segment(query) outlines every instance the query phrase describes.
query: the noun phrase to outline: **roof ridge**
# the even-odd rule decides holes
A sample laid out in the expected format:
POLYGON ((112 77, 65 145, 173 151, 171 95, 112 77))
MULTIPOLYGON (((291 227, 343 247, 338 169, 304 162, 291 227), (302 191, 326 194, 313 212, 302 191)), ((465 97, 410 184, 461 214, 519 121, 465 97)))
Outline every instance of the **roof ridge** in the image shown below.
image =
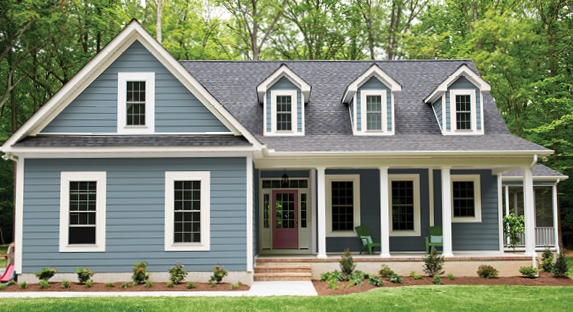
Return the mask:
POLYGON ((414 59, 412 60, 179 60, 179 62, 206 62, 213 63, 217 62, 226 63, 272 63, 276 62, 279 63, 289 62, 293 63, 300 62, 335 62, 364 63, 377 63, 381 62, 384 63, 407 62, 453 62, 468 61, 473 62, 473 59, 414 59))

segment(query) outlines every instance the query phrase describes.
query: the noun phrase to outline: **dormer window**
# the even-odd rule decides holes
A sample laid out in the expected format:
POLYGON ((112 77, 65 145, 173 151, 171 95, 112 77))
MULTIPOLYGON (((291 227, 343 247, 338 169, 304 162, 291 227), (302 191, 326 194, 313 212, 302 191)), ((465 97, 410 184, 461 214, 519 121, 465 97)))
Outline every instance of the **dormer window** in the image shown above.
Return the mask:
POLYGON ((468 95, 455 95, 456 119, 456 130, 471 130, 472 109, 471 108, 471 97, 468 93, 468 95))
POLYGON ((154 133, 155 129, 155 73, 118 73, 118 112, 117 129, 118 133, 127 134, 147 134, 154 133))
POLYGON ((293 132, 293 129, 296 129, 297 120, 296 115, 296 108, 293 104, 296 100, 296 95, 297 91, 296 90, 292 91, 279 91, 271 92, 273 100, 272 106, 275 112, 273 114, 275 118, 273 123, 275 126, 275 132, 293 132), (292 101, 294 97, 295 101, 292 101))
POLYGON ((382 131, 382 95, 366 95, 366 104, 367 110, 366 108, 367 122, 367 131, 382 131))

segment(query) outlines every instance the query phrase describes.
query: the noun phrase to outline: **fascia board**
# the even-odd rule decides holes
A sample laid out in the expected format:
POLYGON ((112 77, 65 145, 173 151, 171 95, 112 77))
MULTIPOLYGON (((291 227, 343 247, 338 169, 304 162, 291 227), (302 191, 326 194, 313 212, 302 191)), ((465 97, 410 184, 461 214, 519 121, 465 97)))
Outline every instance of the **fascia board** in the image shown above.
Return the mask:
POLYGON ((283 157, 358 157, 390 157, 401 156, 424 157, 444 156, 469 157, 488 157, 492 156, 511 157, 519 156, 518 157, 538 155, 539 156, 548 156, 554 152, 550 150, 546 151, 463 151, 397 151, 357 152, 277 152, 270 150, 265 156, 278 158, 283 157))
MULTIPOLYGON (((565 180, 569 178, 568 176, 533 176, 533 180, 538 181, 545 181, 549 180, 554 181, 561 180, 565 180)), ((503 176, 502 174, 502 181, 522 181, 524 177, 520 176, 503 176)))

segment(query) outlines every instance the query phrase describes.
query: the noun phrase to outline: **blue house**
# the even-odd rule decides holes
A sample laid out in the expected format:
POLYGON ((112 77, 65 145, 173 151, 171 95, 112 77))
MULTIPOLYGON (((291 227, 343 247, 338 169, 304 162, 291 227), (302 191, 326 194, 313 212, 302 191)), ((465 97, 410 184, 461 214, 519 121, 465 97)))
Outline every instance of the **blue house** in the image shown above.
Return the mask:
MULTIPOLYGON (((503 275, 515 275, 519 266, 535 263, 536 249, 548 244, 558 249, 557 220, 542 235, 553 235, 553 240, 536 243, 535 186, 553 186, 566 177, 535 164, 553 151, 510 134, 492 98, 489 84, 481 78, 472 60, 372 61, 177 61, 134 20, 1 146, 6 158, 17 160, 15 266, 22 280, 37 281, 31 273, 48 266, 61 270, 55 278, 72 279, 76 267, 88 267, 96 272, 95 281, 129 281, 133 263, 147 260, 153 279, 166 281, 168 269, 180 260, 190 272, 189 280, 206 281, 215 264, 230 270, 229 281, 310 278, 336 267, 342 250, 360 251, 361 243, 353 228, 367 225, 372 236, 381 236, 381 246, 371 255, 355 255, 359 270, 376 272, 384 262, 402 274, 421 268, 429 226, 443 227, 443 249, 448 273, 463 275, 485 262, 496 264, 503 275), (526 218, 525 241, 514 254, 507 252, 501 224, 510 207, 526 218)), ((556 218, 557 204, 550 204, 551 221, 556 218)), ((556 199, 554 188, 549 198, 556 199)))

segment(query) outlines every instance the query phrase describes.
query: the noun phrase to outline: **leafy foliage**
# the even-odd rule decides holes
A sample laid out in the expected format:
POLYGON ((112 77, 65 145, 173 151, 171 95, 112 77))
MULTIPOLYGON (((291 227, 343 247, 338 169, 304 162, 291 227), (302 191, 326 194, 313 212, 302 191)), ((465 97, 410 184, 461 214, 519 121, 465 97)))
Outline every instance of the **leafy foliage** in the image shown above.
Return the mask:
POLYGON ((514 213, 510 213, 509 215, 504 216, 503 221, 503 231, 505 236, 509 238, 509 243, 511 248, 515 249, 516 245, 522 241, 519 235, 525 233, 524 222, 524 215, 516 217, 514 213))
POLYGON ((344 277, 342 273, 336 270, 332 272, 328 272, 321 274, 320 281, 328 281, 332 279, 334 279, 338 281, 339 282, 344 280, 344 277))
POLYGON ((352 286, 356 285, 360 286, 363 285, 363 281, 364 279, 369 277, 369 274, 365 273, 361 271, 355 270, 352 274, 347 276, 347 280, 349 281, 349 285, 352 286))
POLYGON ((6 286, 5 284, 1 283, 0 284, 0 290, 5 290, 6 286))
POLYGON ((39 285, 42 289, 46 289, 49 288, 49 284, 48 280, 42 279, 41 279, 38 284, 39 284, 39 285))
POLYGON ((553 264, 554 258, 553 252, 550 251, 549 248, 545 248, 542 254, 541 260, 543 272, 552 272, 553 268, 553 264))
POLYGON ((25 281, 20 283, 19 284, 20 289, 25 289, 27 288, 27 284, 25 281))
POLYGON ((140 262, 138 263, 134 263, 132 278, 134 284, 138 284, 143 283, 149 279, 151 277, 146 268, 148 264, 147 262, 140 262))
POLYGON ((438 255, 436 250, 432 248, 432 250, 429 255, 428 255, 423 258, 424 262, 424 272, 430 276, 431 277, 435 277, 433 276, 444 274, 443 267, 444 262, 445 262, 444 258, 438 255))
POLYGON ((399 284, 403 283, 403 278, 400 276, 396 274, 393 274, 389 277, 389 281, 395 283, 401 283, 399 284))
POLYGON ((384 284, 383 280, 379 277, 371 274, 368 277, 368 283, 374 286, 379 287, 383 286, 384 284))
POLYGON ((174 282, 172 281, 168 281, 167 283, 167 287, 172 288, 174 287, 174 282))
POLYGON ((566 277, 570 274, 568 273, 569 269, 568 263, 564 252, 562 250, 559 254, 553 267, 553 272, 556 277, 566 277))
POLYGON ((44 268, 39 271, 40 272, 35 272, 34 275, 41 280, 45 280, 47 281, 51 278, 57 273, 60 272, 56 269, 50 268, 44 268))
POLYGON ((327 281, 328 285, 327 287, 333 289, 333 290, 337 290, 339 287, 338 283, 340 283, 335 279, 331 279, 327 281))
POLYGON ((175 267, 171 267, 169 270, 170 278, 168 279, 172 281, 176 284, 178 284, 184 280, 188 274, 188 272, 187 271, 183 269, 183 265, 178 261, 175 267))
POLYGON ((86 289, 87 288, 91 288, 93 285, 93 280, 89 280, 85 282, 86 289))
POLYGON ((495 277, 499 275, 499 271, 492 266, 488 265, 480 265, 478 268, 478 269, 477 273, 479 277, 490 279, 495 277))
POLYGON ((420 275, 416 275, 413 277, 417 280, 421 280, 422 278, 422 276, 420 275))
POLYGON ((187 287, 188 289, 192 289, 196 287, 195 283, 191 281, 187 282, 187 287))
POLYGON ((147 288, 151 288, 153 286, 153 282, 152 284, 151 280, 147 280, 145 283, 145 287, 147 288))
POLYGON ((112 282, 107 282, 105 286, 108 287, 114 287, 114 283, 112 282))
POLYGON ((382 264, 381 267, 381 269, 379 271, 379 275, 383 277, 389 277, 394 274, 394 271, 387 266, 386 264, 382 264))
POLYGON ((348 278, 349 274, 350 276, 354 270, 356 266, 356 265, 349 250, 350 249, 346 249, 342 255, 340 261, 339 259, 339 263, 341 270, 341 271, 345 278, 348 278))
POLYGON ((131 287, 131 283, 127 282, 122 283, 119 287, 122 289, 126 289, 130 287, 131 287))
POLYGON ((88 268, 83 269, 79 268, 77 268, 75 273, 77 274, 79 282, 82 284, 85 284, 88 280, 92 279, 91 278, 95 273, 88 268))
POLYGON ((416 275, 416 271, 411 271, 409 275, 410 277, 414 277, 416 275))
POLYGON ((537 269, 532 266, 527 266, 529 267, 523 266, 521 268, 520 266, 519 272, 525 277, 529 278, 533 278, 537 277, 538 271, 538 269, 537 269))
POLYGON ((432 283, 437 285, 441 285, 443 284, 441 278, 441 276, 437 275, 432 279, 432 283))
POLYGON ((66 289, 70 288, 71 283, 69 283, 71 282, 67 280, 63 280, 62 283, 62 288, 66 289))
POLYGON ((448 279, 450 280, 454 280, 455 278, 454 274, 450 274, 452 273, 448 274, 447 275, 448 279))
POLYGON ((213 270, 213 276, 211 276, 210 281, 211 282, 215 281, 213 282, 220 283, 223 279, 224 277, 228 275, 228 271, 225 270, 217 265, 216 264, 213 270))

